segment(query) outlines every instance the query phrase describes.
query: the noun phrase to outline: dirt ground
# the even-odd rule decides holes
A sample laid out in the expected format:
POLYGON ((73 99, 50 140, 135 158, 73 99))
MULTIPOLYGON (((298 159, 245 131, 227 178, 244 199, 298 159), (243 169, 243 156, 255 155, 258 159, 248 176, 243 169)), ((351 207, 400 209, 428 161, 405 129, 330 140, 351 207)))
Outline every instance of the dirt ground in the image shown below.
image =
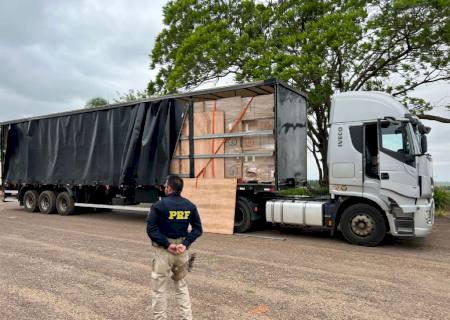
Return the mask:
MULTIPOLYGON (((237 235, 230 236, 206 234, 191 248, 198 256, 194 270, 188 277, 195 319, 450 319, 450 218, 439 218, 429 239, 408 241, 388 240, 381 247, 369 248, 349 245, 340 238, 332 238, 325 232, 282 230, 259 230, 245 236, 237 235)), ((86 213, 69 217, 27 213, 15 203, 0 203, 0 319, 151 319, 150 262, 152 249, 145 233, 145 214, 119 212, 101 213, 86 213)), ((169 300, 169 319, 175 319, 174 300, 172 296, 169 300)))

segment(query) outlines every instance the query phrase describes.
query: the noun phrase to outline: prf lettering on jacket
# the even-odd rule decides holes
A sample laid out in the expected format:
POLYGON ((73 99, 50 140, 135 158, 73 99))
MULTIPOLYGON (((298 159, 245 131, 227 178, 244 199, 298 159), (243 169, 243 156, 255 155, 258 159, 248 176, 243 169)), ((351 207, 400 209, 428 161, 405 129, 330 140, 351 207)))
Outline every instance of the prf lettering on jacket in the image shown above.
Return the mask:
POLYGON ((180 220, 185 220, 189 219, 190 213, 192 212, 188 211, 169 211, 169 220, 175 220, 173 219, 180 220))

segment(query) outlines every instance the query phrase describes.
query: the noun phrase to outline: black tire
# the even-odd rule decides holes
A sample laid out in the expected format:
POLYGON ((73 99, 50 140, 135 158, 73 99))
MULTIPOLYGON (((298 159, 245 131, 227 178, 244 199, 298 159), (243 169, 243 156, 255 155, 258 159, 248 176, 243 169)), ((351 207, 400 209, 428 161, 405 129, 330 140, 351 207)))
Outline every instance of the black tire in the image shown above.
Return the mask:
POLYGON ((340 222, 340 228, 344 238, 350 243, 365 246, 376 246, 383 240, 386 234, 386 225, 382 213, 376 208, 367 204, 355 204, 344 210, 340 222))
POLYGON ((68 192, 62 192, 60 193, 59 193, 56 199, 56 207, 58 214, 63 215, 69 215, 73 214, 75 208, 75 204, 74 200, 70 195, 68 192))
POLYGON ((250 200, 244 197, 238 197, 236 203, 235 215, 234 232, 239 233, 243 233, 251 229, 252 225, 252 211, 253 206, 250 200))
POLYGON ((39 209, 38 203, 39 195, 37 191, 35 190, 29 190, 25 192, 23 200, 25 210, 29 212, 37 212, 39 209))
POLYGON ((56 196, 55 192, 48 190, 46 190, 40 194, 38 204, 39 202, 39 209, 41 213, 48 214, 54 213, 56 208, 56 196))

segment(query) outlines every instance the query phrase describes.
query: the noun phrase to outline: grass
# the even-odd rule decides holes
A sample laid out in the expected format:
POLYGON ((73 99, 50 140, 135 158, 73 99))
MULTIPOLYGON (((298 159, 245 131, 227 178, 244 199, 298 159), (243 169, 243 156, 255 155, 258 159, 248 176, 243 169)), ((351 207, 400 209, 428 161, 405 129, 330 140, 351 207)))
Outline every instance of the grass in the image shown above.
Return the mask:
POLYGON ((280 190, 279 194, 285 196, 295 196, 293 195, 302 196, 319 196, 328 195, 329 191, 328 186, 322 186, 317 182, 319 181, 308 181, 308 182, 307 186, 293 189, 280 190))
POLYGON ((443 217, 448 216, 450 215, 450 211, 448 211, 441 209, 436 209, 435 213, 435 217, 443 217))

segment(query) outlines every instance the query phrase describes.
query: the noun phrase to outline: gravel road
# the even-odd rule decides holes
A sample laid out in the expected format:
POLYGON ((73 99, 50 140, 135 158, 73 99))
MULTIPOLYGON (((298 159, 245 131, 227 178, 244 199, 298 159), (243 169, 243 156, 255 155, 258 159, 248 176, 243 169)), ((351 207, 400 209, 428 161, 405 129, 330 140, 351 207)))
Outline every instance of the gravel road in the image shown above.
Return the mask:
MULTIPOLYGON (((261 230, 245 235, 230 236, 206 234, 190 249, 198 255, 194 271, 188 277, 195 319, 450 319, 450 218, 439 218, 429 239, 404 241, 388 240, 380 247, 368 248, 349 245, 339 238, 331 238, 326 232, 285 230, 261 230)), ((15 203, 0 203, 0 319, 151 319, 150 263, 151 248, 145 232, 145 214, 128 213, 115 211, 107 213, 87 213, 68 217, 27 213, 15 203)), ((175 319, 175 312, 171 309, 168 319, 175 319)), ((170 297, 169 305, 174 307, 174 299, 170 297)))

